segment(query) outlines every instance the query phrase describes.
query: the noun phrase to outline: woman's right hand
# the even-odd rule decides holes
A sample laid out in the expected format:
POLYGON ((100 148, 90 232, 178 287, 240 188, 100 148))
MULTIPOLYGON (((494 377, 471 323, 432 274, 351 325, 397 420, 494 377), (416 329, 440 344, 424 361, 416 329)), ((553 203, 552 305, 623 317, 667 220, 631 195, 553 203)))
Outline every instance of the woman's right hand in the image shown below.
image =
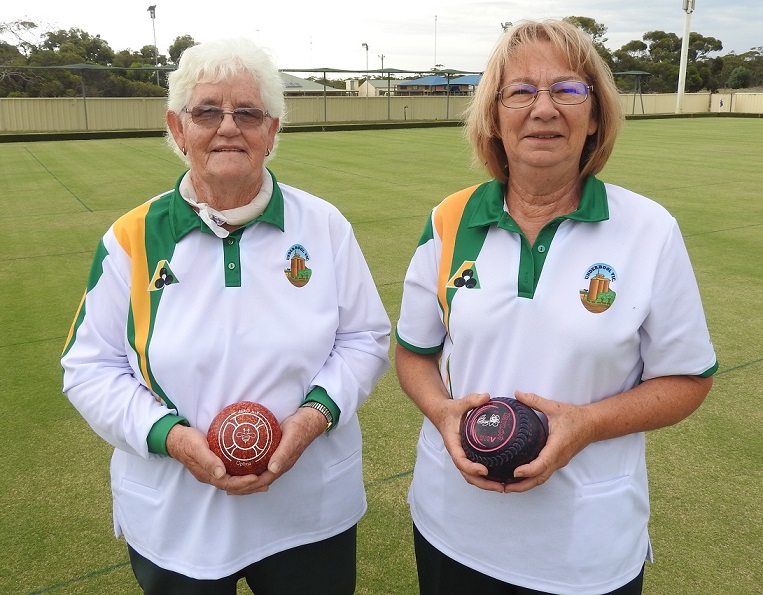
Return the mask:
POLYGON ((195 428, 177 424, 168 433, 166 443, 168 454, 185 466, 198 481, 212 485, 230 494, 243 495, 266 491, 268 486, 261 479, 263 475, 232 476, 227 473, 222 460, 213 453, 209 447, 206 435, 195 428))
POLYGON ((500 492, 504 492, 504 485, 499 482, 489 480, 485 477, 488 471, 484 465, 473 462, 467 458, 461 442, 461 428, 464 417, 470 410, 489 401, 490 395, 486 393, 472 393, 460 399, 451 399, 443 400, 429 416, 430 421, 436 426, 442 437, 445 446, 455 465, 467 482, 481 489, 500 492))
POLYGON ((170 456, 177 460, 187 468, 198 481, 221 487, 220 483, 227 474, 223 462, 210 449, 205 435, 197 429, 180 424, 175 424, 167 435, 166 447, 170 456))
POLYGON ((471 393, 460 399, 452 399, 440 376, 439 363, 440 353, 428 354, 420 354, 407 349, 398 344, 396 348, 395 357, 396 370, 402 389, 439 431, 442 437, 444 444, 456 467, 467 482, 482 489, 503 492, 504 484, 486 479, 487 468, 483 465, 469 461, 461 445, 461 425, 465 415, 470 410, 489 401, 490 396, 486 393, 471 393))

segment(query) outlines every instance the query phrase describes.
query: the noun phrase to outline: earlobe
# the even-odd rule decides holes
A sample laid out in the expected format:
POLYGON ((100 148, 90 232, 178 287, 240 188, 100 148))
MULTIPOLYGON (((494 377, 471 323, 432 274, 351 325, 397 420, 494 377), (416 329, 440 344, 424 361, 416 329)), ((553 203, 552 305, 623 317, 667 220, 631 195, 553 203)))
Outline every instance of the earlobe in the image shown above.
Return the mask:
POLYGON ((168 110, 166 117, 167 125, 177 145, 185 156, 186 153, 185 146, 186 145, 184 135, 182 118, 176 113, 168 110))
POLYGON ((592 116, 589 118, 589 122, 587 134, 589 136, 591 136, 597 132, 598 128, 598 123, 597 119, 592 116))

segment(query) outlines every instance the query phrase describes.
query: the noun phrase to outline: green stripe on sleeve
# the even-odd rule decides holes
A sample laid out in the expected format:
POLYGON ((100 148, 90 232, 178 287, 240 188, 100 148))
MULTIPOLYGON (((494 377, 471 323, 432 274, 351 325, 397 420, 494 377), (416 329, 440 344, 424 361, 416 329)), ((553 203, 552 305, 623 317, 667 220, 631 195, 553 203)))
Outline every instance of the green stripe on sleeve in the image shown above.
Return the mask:
POLYGON ((424 229, 418 243, 417 248, 425 244, 434 238, 433 229, 432 218, 431 214, 427 219, 424 229))
POLYGON ((102 239, 98 245, 89 274, 85 296, 76 315, 66 343, 62 355, 66 355, 74 343, 77 332, 85 317, 85 299, 87 294, 96 286, 102 275, 103 271, 103 262, 109 254, 102 239))
POLYGON ((334 401, 323 387, 319 386, 315 386, 309 391, 304 400, 304 402, 308 402, 313 401, 321 404, 328 408, 332 416, 332 423, 331 430, 337 425, 341 411, 334 401))
POLYGON ((189 426, 189 422, 185 418, 171 414, 168 414, 155 422, 148 434, 147 441, 149 452, 160 455, 169 456, 166 445, 167 437, 172 427, 178 424, 189 426))
POLYGON ((413 345, 400 338, 400 337, 396 328, 395 333, 396 341, 403 347, 408 350, 418 354, 425 355, 430 355, 438 353, 442 351, 443 344, 438 345, 440 346, 425 348, 421 348, 413 345))

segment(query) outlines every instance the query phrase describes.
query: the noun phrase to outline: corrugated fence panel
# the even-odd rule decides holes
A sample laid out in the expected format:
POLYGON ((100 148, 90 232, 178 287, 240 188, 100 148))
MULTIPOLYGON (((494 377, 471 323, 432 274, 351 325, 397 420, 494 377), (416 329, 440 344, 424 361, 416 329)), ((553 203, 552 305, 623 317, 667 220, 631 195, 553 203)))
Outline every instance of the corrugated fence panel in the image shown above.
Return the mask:
POLYGON ((730 102, 732 110, 739 113, 763 113, 763 94, 749 93, 736 93, 730 102))
MULTIPOLYGON (((161 130, 165 128, 166 98, 0 98, 0 133, 133 130, 161 130)), ((460 119, 471 98, 467 96, 318 97, 287 97, 287 124, 306 124, 399 121, 435 121, 460 119)), ((723 94, 692 93, 684 95, 683 113, 725 112, 763 114, 763 93, 741 93, 723 94)), ((624 94, 619 97, 625 114, 673 114, 676 109, 676 94, 624 94)))
MULTIPOLYGON (((626 115, 653 114, 672 114, 676 112, 677 94, 671 93, 667 94, 639 94, 621 95, 621 104, 626 115)), ((684 93, 682 113, 707 113, 715 96, 708 93, 684 93)))
POLYGON ((92 130, 151 130, 165 127, 166 99, 162 98, 98 98, 87 100, 88 110, 88 124, 92 130))

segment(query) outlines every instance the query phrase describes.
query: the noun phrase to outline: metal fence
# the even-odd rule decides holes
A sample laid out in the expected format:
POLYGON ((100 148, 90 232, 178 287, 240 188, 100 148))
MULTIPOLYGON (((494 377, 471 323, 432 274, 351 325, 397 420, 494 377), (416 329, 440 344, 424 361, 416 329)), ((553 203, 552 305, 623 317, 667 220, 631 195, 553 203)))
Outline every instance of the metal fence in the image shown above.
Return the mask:
MULTIPOLYGON (((0 133, 16 133, 151 130, 162 130, 165 126, 166 103, 164 98, 79 98, 0 98, 0 133)), ((468 96, 376 97, 345 97, 318 96, 314 97, 287 97, 287 123, 294 125, 313 125, 364 122, 447 121, 460 119, 470 100, 468 96)), ((763 93, 736 93, 722 94, 697 93, 684 95, 682 112, 695 114, 710 113, 763 114, 763 93)), ((621 100, 624 113, 631 115, 648 115, 673 114, 676 110, 676 94, 622 94, 621 100)))

